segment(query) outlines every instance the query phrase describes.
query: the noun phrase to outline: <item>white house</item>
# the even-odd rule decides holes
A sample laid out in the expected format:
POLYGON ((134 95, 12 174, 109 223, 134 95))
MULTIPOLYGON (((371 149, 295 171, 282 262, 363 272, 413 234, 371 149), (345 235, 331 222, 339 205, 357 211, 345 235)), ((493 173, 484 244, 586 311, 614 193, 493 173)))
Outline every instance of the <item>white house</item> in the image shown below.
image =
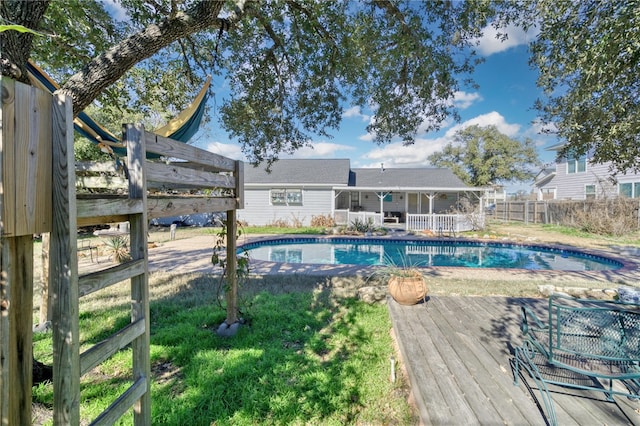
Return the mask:
POLYGON ((351 168, 349 159, 284 159, 273 163, 269 174, 263 166, 245 166, 244 186, 245 190, 244 210, 238 210, 238 219, 252 225, 262 225, 273 224, 279 221, 309 225, 313 216, 331 216, 339 223, 348 223, 359 215, 363 218, 372 218, 375 222, 406 223, 410 215, 431 215, 448 213, 456 208, 463 196, 481 206, 486 188, 473 188, 466 185, 447 168, 351 168))
MULTIPOLYGON (((558 158, 554 167, 546 167, 537 175, 534 181, 534 189, 538 200, 556 199, 565 200, 603 199, 608 197, 620 195, 632 198, 640 198, 640 173, 620 173, 616 174, 612 172, 610 163, 600 164, 593 164, 586 155, 579 158, 570 157, 566 158, 558 158)), ((549 151, 558 151, 564 146, 560 144, 549 147, 549 151)))

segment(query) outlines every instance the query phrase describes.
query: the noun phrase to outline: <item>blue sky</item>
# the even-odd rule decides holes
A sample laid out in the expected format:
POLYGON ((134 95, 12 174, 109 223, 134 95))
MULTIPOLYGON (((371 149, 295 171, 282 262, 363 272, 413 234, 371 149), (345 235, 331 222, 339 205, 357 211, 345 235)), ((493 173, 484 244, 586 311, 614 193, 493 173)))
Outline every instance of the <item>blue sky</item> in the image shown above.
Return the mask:
MULTIPOLYGON (((537 113, 532 106, 541 93, 536 84, 537 72, 529 67, 528 41, 536 34, 527 34, 513 27, 507 30, 508 38, 504 43, 495 38, 496 32, 491 26, 483 30, 484 35, 479 41, 478 52, 486 61, 478 65, 472 77, 478 85, 478 89, 466 88, 457 93, 454 100, 461 118, 460 122, 446 121, 438 132, 419 132, 413 145, 403 146, 400 141, 380 146, 372 142, 373 136, 366 133, 366 127, 372 118, 371 111, 362 111, 357 107, 346 105, 340 129, 333 132, 333 139, 319 138, 312 143, 313 148, 303 148, 291 156, 282 154, 280 158, 349 158, 353 167, 380 167, 381 162, 386 167, 429 167, 428 156, 442 149, 460 128, 471 125, 495 125, 503 133, 517 139, 531 138, 537 146, 540 159, 544 164, 554 161, 554 153, 544 150, 557 142, 554 136, 541 133, 537 113)), ((239 145, 230 140, 225 132, 218 127, 215 104, 220 105, 226 91, 223 77, 214 77, 210 112, 212 119, 208 126, 202 129, 193 139, 195 145, 234 159, 246 160, 239 145)), ((112 0, 102 0, 107 9, 119 19, 127 20, 119 5, 112 0)), ((532 183, 507 184, 507 191, 525 190, 529 192, 532 183)))
MULTIPOLYGON (((486 60, 477 67, 473 77, 480 88, 458 91, 454 100, 461 118, 460 122, 446 121, 439 132, 419 133, 414 144, 404 147, 400 141, 380 146, 372 142, 372 135, 366 133, 366 127, 372 118, 369 111, 362 111, 357 107, 346 106, 340 130, 333 132, 333 139, 320 138, 313 141, 313 148, 303 148, 291 156, 283 155, 279 158, 349 158, 353 167, 380 167, 381 162, 386 167, 429 167, 427 157, 447 144, 458 129, 471 125, 496 125, 501 132, 517 139, 532 138, 538 148, 541 161, 547 163, 553 161, 553 154, 544 149, 557 141, 553 136, 541 134, 536 112, 533 108, 534 103, 541 93, 535 84, 537 73, 528 66, 529 55, 527 44, 529 37, 518 30, 510 29, 508 42, 501 42, 495 39, 495 30, 487 28, 477 50, 486 60)), ((239 146, 231 141, 222 130, 215 130, 212 126, 201 131, 196 137, 195 145, 232 158, 246 160, 239 146)), ((507 184, 507 191, 530 190, 531 183, 507 184)), ((219 102, 222 95, 220 85, 215 96, 219 102)), ((222 81, 213 83, 221 85, 222 81)))

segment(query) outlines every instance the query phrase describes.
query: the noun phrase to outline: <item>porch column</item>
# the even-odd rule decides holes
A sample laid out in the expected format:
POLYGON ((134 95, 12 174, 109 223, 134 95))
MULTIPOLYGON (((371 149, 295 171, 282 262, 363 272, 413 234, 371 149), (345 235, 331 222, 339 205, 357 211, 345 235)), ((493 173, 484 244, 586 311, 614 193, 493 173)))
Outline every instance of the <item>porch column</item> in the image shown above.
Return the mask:
POLYGON ((339 192, 337 195, 335 189, 332 189, 331 193, 332 195, 332 202, 331 213, 331 217, 335 217, 335 211, 336 207, 335 205, 337 197, 341 194, 339 192))
POLYGON ((437 194, 433 192, 430 192, 427 196, 429 200, 429 214, 433 214, 433 200, 434 198, 437 194))

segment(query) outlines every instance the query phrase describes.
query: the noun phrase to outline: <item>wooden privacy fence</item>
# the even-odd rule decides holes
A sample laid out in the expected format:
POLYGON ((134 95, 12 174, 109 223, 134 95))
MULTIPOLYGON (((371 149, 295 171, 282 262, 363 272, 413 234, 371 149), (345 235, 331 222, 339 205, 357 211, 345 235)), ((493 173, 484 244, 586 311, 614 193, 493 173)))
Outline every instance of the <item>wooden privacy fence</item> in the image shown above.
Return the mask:
MULTIPOLYGON (((100 415, 91 424, 111 424, 133 407, 134 425, 149 425, 151 421, 149 335, 149 307, 147 233, 149 218, 213 212, 227 212, 227 267, 235 269, 236 209, 243 205, 243 163, 147 132, 139 125, 124 125, 123 136, 127 151, 126 173, 106 164, 83 164, 77 172, 81 179, 76 181, 73 152, 73 122, 71 102, 60 96, 51 96, 37 89, 3 78, 0 145, 2 190, 0 194, 1 240, 0 395, 0 419, 4 425, 31 424, 31 414, 33 295, 33 235, 50 232, 49 301, 53 334, 53 421, 55 425, 79 425, 80 377, 127 345, 132 348, 132 368, 129 388, 100 415), (131 322, 121 330, 113 330, 109 338, 80 353, 79 298, 126 280, 131 282, 131 322), (129 222, 129 261, 82 275, 78 271, 77 227, 115 222, 129 222), (147 152, 173 160, 168 163, 147 161, 147 152), (76 187, 90 189, 103 188, 99 194, 76 194, 76 187)), ((236 306, 229 302, 227 318, 234 318, 236 306)), ((234 287, 234 274, 229 274, 230 287, 234 287)))
POLYGON ((603 200, 558 200, 497 202, 493 218, 508 221, 518 221, 528 223, 557 224, 573 226, 584 220, 584 212, 609 217, 623 215, 625 220, 631 219, 636 228, 640 228, 640 201, 636 199, 629 199, 620 197, 603 200))

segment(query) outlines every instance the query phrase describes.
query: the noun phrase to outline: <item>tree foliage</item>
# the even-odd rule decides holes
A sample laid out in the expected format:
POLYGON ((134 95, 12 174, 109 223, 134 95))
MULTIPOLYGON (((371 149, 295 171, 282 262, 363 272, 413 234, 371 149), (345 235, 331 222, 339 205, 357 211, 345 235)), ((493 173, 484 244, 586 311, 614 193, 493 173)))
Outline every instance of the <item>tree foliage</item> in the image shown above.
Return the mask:
POLYGON ((515 181, 525 181, 534 177, 539 162, 534 143, 531 139, 526 139, 522 142, 511 138, 499 131, 495 126, 481 127, 475 125, 462 129, 456 133, 453 142, 447 144, 441 152, 434 153, 429 157, 429 161, 436 166, 449 168, 468 185, 479 186, 484 186, 515 181))
POLYGON ((531 62, 539 69, 538 85, 544 90, 544 97, 539 100, 536 106, 545 121, 554 125, 559 136, 566 144, 560 155, 570 154, 576 156, 589 155, 597 163, 612 162, 617 171, 640 170, 640 81, 638 74, 640 63, 640 3, 636 0, 615 1, 583 0, 574 2, 547 0, 538 0, 534 2, 519 3, 509 15, 525 27, 539 25, 539 35, 531 46, 532 54, 531 62))
POLYGON ((411 144, 419 126, 436 129, 445 117, 455 114, 450 98, 470 74, 476 61, 470 45, 493 13, 493 2, 408 1, 310 1, 294 0, 250 1, 170 0, 119 0, 128 17, 120 22, 105 10, 105 2, 94 0, 4 1, 0 10, 1 25, 20 25, 52 36, 33 38, 33 34, 7 31, 0 34, 3 69, 24 70, 24 63, 30 56, 43 65, 62 85, 61 92, 73 97, 75 114, 97 99, 102 107, 113 108, 112 116, 131 114, 133 110, 158 111, 168 115, 182 108, 208 73, 219 76, 218 85, 227 84, 232 94, 217 105, 223 127, 242 144, 245 152, 254 161, 269 160, 310 143, 316 135, 330 136, 330 130, 338 128, 345 102, 373 109, 375 117, 369 128, 379 143, 398 138, 411 144))

